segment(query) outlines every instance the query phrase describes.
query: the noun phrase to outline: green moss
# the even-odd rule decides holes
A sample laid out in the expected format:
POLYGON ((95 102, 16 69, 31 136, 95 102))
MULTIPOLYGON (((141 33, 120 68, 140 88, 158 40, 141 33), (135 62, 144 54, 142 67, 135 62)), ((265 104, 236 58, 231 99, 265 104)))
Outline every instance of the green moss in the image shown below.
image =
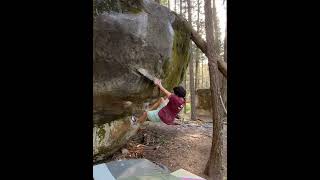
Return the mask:
MULTIPOLYGON (((98 147, 98 153, 95 155, 94 155, 93 159, 97 159, 95 158, 102 156, 105 158, 109 157, 111 155, 124 145, 126 141, 125 142, 126 136, 125 136, 128 131, 126 130, 125 130, 124 131, 120 133, 119 138, 115 139, 111 146, 106 147, 104 146, 98 147)), ((123 119, 118 120, 121 121, 125 121, 122 123, 130 123, 123 119)), ((98 163, 100 161, 95 161, 95 163, 98 163)), ((99 131, 98 134, 99 136, 99 131)))
POLYGON ((121 8, 118 0, 102 0, 101 2, 97 2, 97 0, 93 0, 93 13, 94 17, 104 12, 108 12, 112 11, 116 12, 120 12, 121 11, 120 7, 121 8))
POLYGON ((136 8, 130 8, 126 11, 134 14, 137 14, 141 12, 143 10, 136 8))
POLYGON ((168 72, 168 73, 164 80, 164 84, 165 88, 172 90, 173 88, 182 82, 184 76, 183 76, 188 66, 188 64, 190 56, 190 47, 191 43, 190 38, 190 33, 183 29, 182 30, 183 26, 179 25, 179 22, 175 22, 173 25, 174 31, 175 32, 174 37, 172 56, 172 60, 169 67, 165 61, 164 66, 164 72, 168 72))
POLYGON ((120 0, 121 8, 122 12, 126 13, 127 12, 136 14, 141 12, 142 10, 142 0, 120 0))
POLYGON ((101 125, 96 128, 98 129, 97 132, 99 139, 99 143, 101 143, 101 141, 105 138, 106 130, 105 130, 103 125, 101 125))
POLYGON ((191 104, 190 103, 186 103, 185 109, 186 107, 186 113, 190 112, 191 110, 191 104))
POLYGON ((93 0, 93 13, 94 17, 104 12, 111 12, 128 13, 132 13, 136 14, 141 12, 142 10, 142 0, 102 0, 102 1, 98 3, 97 0, 93 0))

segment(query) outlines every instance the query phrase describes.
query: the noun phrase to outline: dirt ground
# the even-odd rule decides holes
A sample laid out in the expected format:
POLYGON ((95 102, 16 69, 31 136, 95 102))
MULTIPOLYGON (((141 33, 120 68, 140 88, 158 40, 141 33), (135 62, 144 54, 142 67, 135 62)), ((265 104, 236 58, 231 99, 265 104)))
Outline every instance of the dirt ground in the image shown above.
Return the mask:
MULTIPOLYGON (((204 178, 208 177, 203 174, 210 152, 212 140, 212 124, 209 117, 197 117, 202 120, 195 121, 188 121, 189 114, 182 115, 183 122, 178 120, 181 125, 177 125, 169 126, 162 123, 156 123, 146 122, 144 125, 135 136, 131 138, 125 147, 114 154, 108 161, 119 159, 141 158, 145 158, 156 163, 159 163, 166 166, 172 172, 181 168, 204 178)), ((227 170, 227 126, 225 123, 224 128, 223 162, 225 178, 226 180, 227 170)))

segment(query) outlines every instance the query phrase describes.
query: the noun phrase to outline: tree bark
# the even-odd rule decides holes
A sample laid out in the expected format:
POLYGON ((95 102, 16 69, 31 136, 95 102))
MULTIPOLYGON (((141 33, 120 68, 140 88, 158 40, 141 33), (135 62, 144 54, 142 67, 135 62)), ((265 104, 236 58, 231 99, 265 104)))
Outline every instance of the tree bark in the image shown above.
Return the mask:
MULTIPOLYGON (((190 87, 191 103, 191 120, 196 120, 196 116, 195 99, 195 95, 194 78, 194 68, 193 51, 193 47, 191 46, 190 59, 189 62, 189 75, 190 79, 189 83, 190 87)), ((188 21, 191 22, 192 22, 192 18, 191 7, 192 7, 191 0, 187 0, 188 12, 188 21)), ((190 42, 190 46, 191 44, 190 42)))
MULTIPOLYGON (((221 93, 223 101, 225 107, 227 107, 227 79, 225 78, 223 78, 222 83, 221 93)), ((225 32, 224 47, 224 54, 223 59, 227 64, 227 24, 226 22, 225 32)))
POLYGON ((168 2, 168 9, 170 9, 170 0, 166 1, 168 2))
MULTIPOLYGON (((185 73, 184 76, 184 87, 186 91, 187 92, 188 92, 187 89, 188 89, 187 86, 187 72, 188 68, 187 68, 185 73)), ((187 114, 187 106, 184 106, 184 114, 187 114)), ((187 98, 188 93, 186 93, 186 101, 188 97, 187 98)))
MULTIPOLYGON (((214 50, 217 57, 217 58, 222 60, 223 62, 223 57, 219 54, 221 54, 221 40, 220 42, 221 36, 220 38, 221 34, 219 27, 219 21, 217 16, 217 12, 216 8, 215 1, 213 1, 212 12, 213 23, 214 31, 214 50)), ((222 74, 218 74, 219 88, 220 86, 219 92, 221 92, 221 95, 219 95, 220 98, 225 91, 226 79, 222 74)), ((220 117, 224 117, 226 114, 227 116, 226 111, 224 108, 224 101, 220 102, 221 106, 218 107, 219 111, 220 117)))
POLYGON ((176 6, 177 2, 176 0, 174 2, 174 11, 177 12, 176 6))
MULTIPOLYGON (((218 70, 218 65, 217 56, 214 52, 214 42, 215 40, 213 36, 213 30, 212 17, 211 0, 205 0, 205 7, 204 5, 205 13, 205 24, 207 44, 208 49, 207 53, 209 69, 210 81, 210 87, 212 99, 211 103, 212 103, 213 130, 212 145, 209 159, 205 170, 205 174, 209 175, 210 179, 215 180, 223 180, 222 161, 222 123, 218 113, 219 97, 218 70)), ((213 6, 215 6, 215 0, 213 0, 213 6)))
POLYGON ((204 65, 204 61, 203 59, 201 65, 202 63, 202 77, 201 75, 202 79, 202 88, 204 88, 204 72, 203 74, 204 68, 203 69, 204 65))
POLYGON ((178 12, 180 12, 180 16, 182 16, 182 0, 180 0, 180 5, 179 3, 180 7, 180 11, 178 12))
POLYGON ((215 3, 215 1, 213 1, 212 13, 213 17, 212 16, 213 20, 214 34, 214 50, 218 57, 219 55, 220 57, 220 31, 218 27, 219 27, 219 22, 216 14, 217 14, 215 3))
POLYGON ((184 10, 185 10, 184 14, 185 16, 183 17, 187 18, 188 16, 187 12, 188 14, 187 9, 187 4, 186 0, 184 2, 184 10))
POLYGON ((196 91, 199 87, 199 53, 198 48, 194 50, 196 51, 195 54, 196 52, 195 58, 196 56, 196 60, 195 75, 195 89, 196 91))
MULTIPOLYGON (((183 85, 186 91, 187 91, 187 72, 186 70, 184 77, 184 80, 183 83, 184 81, 183 85)), ((184 114, 188 113, 187 112, 187 109, 185 105, 184 110, 184 114)), ((186 98, 184 99, 187 99, 187 92, 186 94, 186 98)))
MULTIPOLYGON (((187 89, 186 81, 187 75, 186 77, 187 72, 186 74, 187 70, 184 75, 183 85, 186 91, 187 89)), ((183 17, 182 9, 183 11, 182 6, 182 0, 178 1, 180 2, 179 6, 180 4, 180 11, 179 9, 180 17, 183 17)), ((188 113, 187 112, 186 105, 184 108, 184 114, 188 113)), ((186 98, 187 100, 187 97, 186 98)))
MULTIPOLYGON (((188 13, 187 8, 188 10, 187 5, 187 4, 186 0, 184 0, 184 7, 183 5, 184 13, 183 11, 184 18, 188 18, 188 14, 186 13, 188 13)), ((188 93, 188 88, 187 81, 188 77, 187 79, 188 75, 187 72, 189 71, 189 67, 188 67, 185 73, 186 73, 185 84, 185 88, 188 93)), ((190 57, 188 60, 190 64, 190 57)), ((190 82, 188 83, 190 84, 190 82)), ((190 85, 188 86, 190 87, 190 85)), ((190 77, 190 74, 189 75, 190 77)))
MULTIPOLYGON (((195 81, 195 89, 196 91, 199 87, 199 60, 200 56, 199 58, 200 52, 199 54, 199 49, 196 49, 196 66, 195 81)), ((200 13, 200 7, 199 0, 197 0, 197 7, 198 5, 197 14, 197 31, 198 35, 200 31, 200 21, 199 17, 200 13)))

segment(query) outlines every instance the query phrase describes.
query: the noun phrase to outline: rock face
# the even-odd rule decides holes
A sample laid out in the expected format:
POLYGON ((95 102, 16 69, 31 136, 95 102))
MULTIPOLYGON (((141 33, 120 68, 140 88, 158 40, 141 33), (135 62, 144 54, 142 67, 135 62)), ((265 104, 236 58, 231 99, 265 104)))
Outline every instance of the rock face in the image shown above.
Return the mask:
POLYGON ((196 110, 198 115, 212 116, 211 109, 211 94, 210 89, 198 89, 196 92, 196 110))
POLYGON ((183 75, 188 65, 190 41, 190 34, 186 30, 182 30, 175 13, 171 12, 166 8, 150 0, 94 0, 94 11, 96 16, 94 17, 93 62, 93 123, 94 127, 93 131, 93 150, 94 162, 98 162, 101 159, 108 156, 118 149, 137 131, 137 127, 132 127, 129 119, 133 113, 139 115, 143 112, 144 103, 151 102, 159 98, 159 92, 152 82, 148 81, 135 70, 138 68, 145 68, 149 73, 162 79, 162 83, 169 91, 183 80, 183 75))

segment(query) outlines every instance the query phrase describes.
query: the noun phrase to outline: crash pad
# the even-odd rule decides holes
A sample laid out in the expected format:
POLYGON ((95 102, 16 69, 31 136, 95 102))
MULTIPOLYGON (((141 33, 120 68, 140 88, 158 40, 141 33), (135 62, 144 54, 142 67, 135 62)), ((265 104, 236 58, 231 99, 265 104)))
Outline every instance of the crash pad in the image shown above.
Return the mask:
POLYGON ((202 178, 183 169, 179 169, 179 170, 172 172, 171 174, 177 177, 185 178, 182 180, 204 180, 206 179, 202 178))
POLYGON ((181 178, 179 178, 170 174, 155 174, 151 175, 141 176, 137 176, 125 177, 119 178, 116 180, 181 180, 181 178))
POLYGON ((94 180, 115 180, 115 178, 114 178, 106 165, 106 164, 102 163, 104 164, 100 164, 93 167, 93 176, 94 180))

